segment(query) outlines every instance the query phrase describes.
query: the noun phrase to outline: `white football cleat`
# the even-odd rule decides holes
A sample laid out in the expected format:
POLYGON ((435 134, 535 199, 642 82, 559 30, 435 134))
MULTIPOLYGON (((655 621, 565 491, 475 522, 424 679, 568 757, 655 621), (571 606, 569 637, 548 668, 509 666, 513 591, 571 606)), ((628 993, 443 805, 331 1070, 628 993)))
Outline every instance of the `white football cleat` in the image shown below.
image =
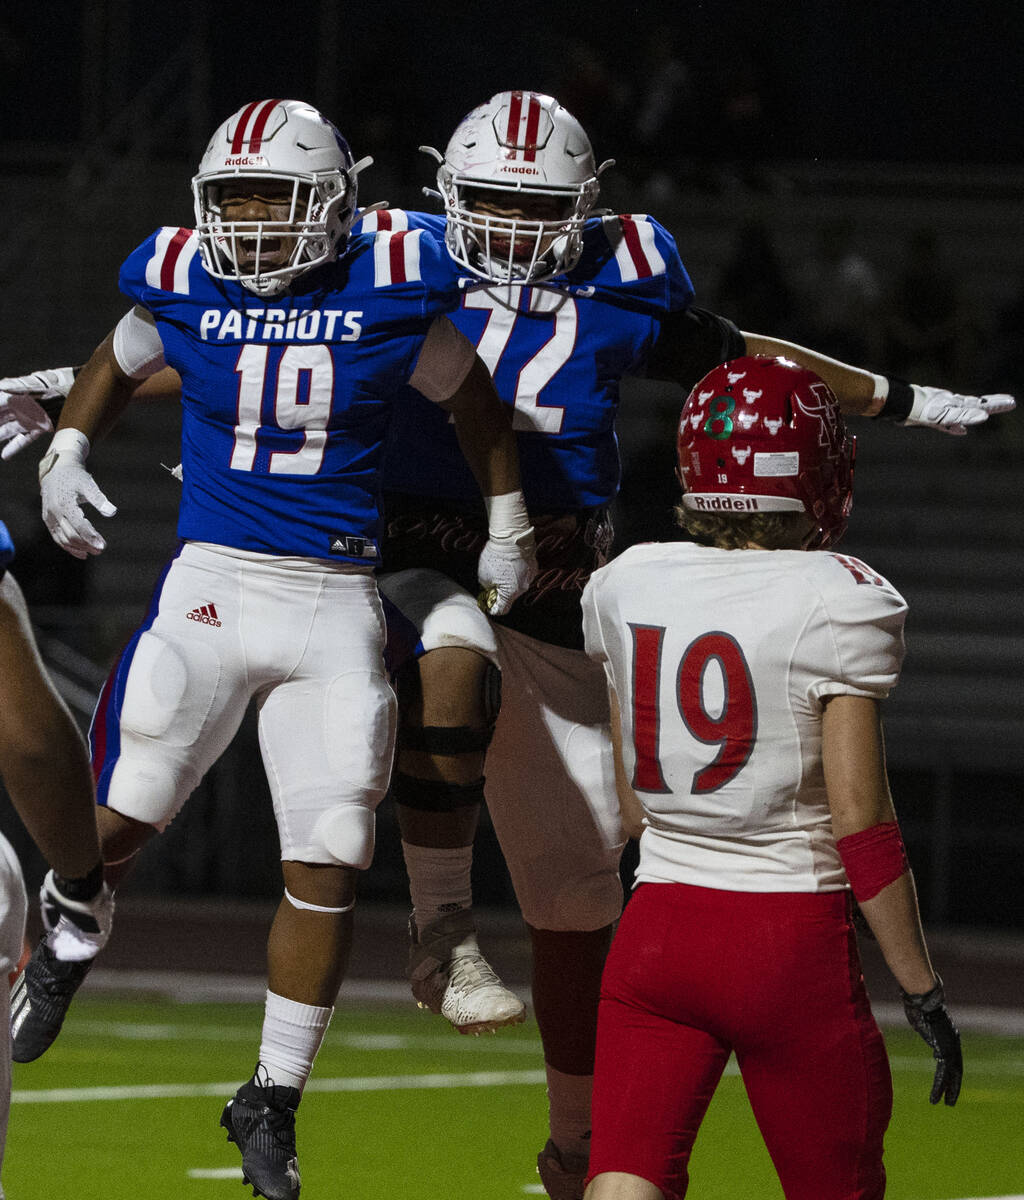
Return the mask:
POLYGON ((413 995, 420 1007, 445 1017, 459 1033, 477 1035, 524 1022, 525 1006, 515 994, 503 985, 479 950, 472 910, 461 909, 438 920, 418 932, 414 919, 410 917, 409 928, 411 944, 407 973, 413 995))

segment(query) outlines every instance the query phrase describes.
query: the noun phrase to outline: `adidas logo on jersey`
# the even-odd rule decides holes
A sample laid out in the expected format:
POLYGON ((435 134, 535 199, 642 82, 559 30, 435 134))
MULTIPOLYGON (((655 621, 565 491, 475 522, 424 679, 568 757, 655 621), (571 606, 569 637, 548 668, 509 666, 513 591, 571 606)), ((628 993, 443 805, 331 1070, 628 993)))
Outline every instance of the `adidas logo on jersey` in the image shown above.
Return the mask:
POLYGON ((367 558, 372 559, 377 557, 377 549, 373 543, 363 538, 349 535, 335 537, 332 541, 330 547, 330 554, 340 554, 356 558, 367 558))
POLYGON ((187 619, 203 624, 221 627, 222 623, 217 614, 214 604, 211 603, 197 608, 186 614, 187 619))

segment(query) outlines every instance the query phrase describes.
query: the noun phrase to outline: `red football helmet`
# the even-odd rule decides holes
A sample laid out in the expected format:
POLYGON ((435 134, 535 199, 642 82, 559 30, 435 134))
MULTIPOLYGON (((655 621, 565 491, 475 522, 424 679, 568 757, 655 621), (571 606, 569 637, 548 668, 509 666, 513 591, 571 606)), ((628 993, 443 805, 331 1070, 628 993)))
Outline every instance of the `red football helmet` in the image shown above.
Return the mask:
POLYGON ((851 510, 855 438, 847 433, 834 393, 816 373, 785 359, 747 356, 718 365, 694 387, 682 409, 677 438, 678 472, 684 489, 683 508, 696 512, 804 511, 818 526, 806 544, 808 549, 824 548, 840 540, 851 510))

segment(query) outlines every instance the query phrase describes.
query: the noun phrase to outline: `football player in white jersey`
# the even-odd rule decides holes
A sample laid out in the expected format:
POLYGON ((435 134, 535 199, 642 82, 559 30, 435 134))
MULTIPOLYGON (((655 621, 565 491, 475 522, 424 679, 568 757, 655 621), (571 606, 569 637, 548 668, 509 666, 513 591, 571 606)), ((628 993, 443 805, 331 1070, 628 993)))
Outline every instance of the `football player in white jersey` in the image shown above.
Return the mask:
MULTIPOLYGON (((491 538, 479 557, 479 583, 495 612, 507 608, 533 575, 533 536, 520 489, 515 440, 484 364, 444 315, 459 302, 457 283, 444 250, 413 234, 348 235, 356 212, 356 163, 336 127, 301 101, 266 100, 248 104, 216 129, 195 177, 196 230, 161 228, 125 260, 119 283, 135 306, 97 349, 74 383, 40 473, 44 521, 56 542, 78 558, 103 551, 105 542, 82 509, 87 502, 105 517, 115 512, 85 465, 92 439, 116 420, 140 380, 169 364, 183 381, 183 492, 178 524, 181 546, 164 571, 146 619, 127 646, 101 694, 91 730, 103 857, 114 872, 170 821, 234 735, 251 700, 258 705, 261 747, 277 818, 285 889, 268 942, 269 983, 259 1060, 252 1079, 227 1103, 220 1122, 240 1149, 245 1180, 269 1200, 297 1200, 300 1188, 294 1130, 294 1113, 329 1021, 348 957, 357 874, 372 861, 375 807, 388 788, 396 702, 384 672, 384 621, 373 573, 379 554, 378 472, 384 437, 401 385, 408 382, 448 412, 490 515, 491 538)), ((32 955, 15 1027, 15 1060, 38 1058, 56 1036, 73 991, 94 960, 81 961, 58 1014, 46 1002, 60 947, 50 938, 32 955)))
MULTIPOLYGON (((70 961, 96 955, 110 935, 114 899, 105 883, 96 825, 93 783, 85 744, 72 717, 47 676, 36 645, 25 600, 8 566, 15 553, 6 526, 0 521, 0 777, 21 820, 50 865, 39 895, 44 926, 70 961)), ((26 894, 19 862, 9 842, 0 836, 0 997, 6 1010, 8 978, 21 959, 26 923, 26 894)), ((0 1162, 6 1136, 11 1090, 11 1039, 0 1037, 0 1162)), ((15 1019, 22 1003, 23 975, 14 986, 13 1002, 15 1019)), ((68 971, 57 965, 53 984, 59 994, 68 971)))
POLYGON ((735 1052, 747 1092, 787 1200, 881 1200, 885 1190, 882 1150, 892 1102, 889 1062, 865 992, 852 919, 852 901, 857 901, 903 994, 907 1018, 937 1058, 930 1102, 956 1103, 962 1076, 960 1043, 924 941, 915 892, 885 774, 879 703, 898 681, 906 604, 892 585, 859 560, 834 552, 851 506, 853 449, 831 390, 816 374, 783 358, 745 357, 719 366, 693 389, 681 413, 677 443, 682 499, 677 515, 694 542, 636 545, 593 574, 582 599, 587 653, 605 669, 612 702, 618 773, 628 812, 642 821, 637 881, 607 958, 600 1006, 587 1200, 682 1200, 696 1132, 730 1054, 735 1052))

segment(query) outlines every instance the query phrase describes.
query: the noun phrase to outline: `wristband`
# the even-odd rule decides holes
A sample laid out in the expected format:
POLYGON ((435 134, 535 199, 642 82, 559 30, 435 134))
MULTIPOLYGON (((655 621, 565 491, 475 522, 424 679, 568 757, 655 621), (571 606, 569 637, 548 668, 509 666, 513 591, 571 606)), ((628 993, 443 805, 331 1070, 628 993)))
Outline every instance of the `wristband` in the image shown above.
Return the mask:
POLYGON ((102 859, 84 876, 70 879, 61 876, 54 872, 53 880, 59 892, 69 900, 85 903, 89 902, 99 894, 104 882, 104 865, 102 859))
POLYGON ((506 541, 514 540, 531 531, 531 526, 522 490, 495 496, 484 496, 483 500, 487 513, 489 538, 506 541))
POLYGON ((868 901, 910 869, 898 823, 893 821, 877 825, 842 838, 837 843, 837 848, 855 899, 860 903, 868 901))
POLYGON ((81 463, 85 462, 90 450, 90 441, 81 430, 71 427, 65 427, 56 431, 48 447, 48 452, 55 455, 62 454, 74 458, 81 463))
POLYGON ((940 976, 936 973, 935 977, 936 983, 930 991, 922 994, 910 994, 901 988, 901 996, 905 1006, 927 1015, 944 1005, 945 1001, 943 982, 940 976))
POLYGON ((883 406, 874 418, 897 422, 903 422, 910 414, 914 400, 914 393, 912 385, 894 377, 874 375, 875 384, 874 399, 884 399, 883 406))

